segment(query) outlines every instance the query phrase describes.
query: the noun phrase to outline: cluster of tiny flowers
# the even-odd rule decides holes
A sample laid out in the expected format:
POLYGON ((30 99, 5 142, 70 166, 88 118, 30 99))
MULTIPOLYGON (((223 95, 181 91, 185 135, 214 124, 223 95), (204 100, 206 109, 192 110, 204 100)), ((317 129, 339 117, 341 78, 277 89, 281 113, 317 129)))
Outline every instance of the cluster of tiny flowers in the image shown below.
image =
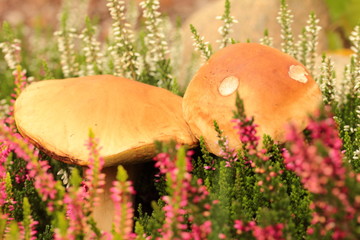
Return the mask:
MULTIPOLYGON (((77 239, 78 236, 85 236, 91 233, 90 227, 87 223, 88 217, 85 213, 84 208, 87 208, 84 205, 84 200, 87 194, 86 189, 82 187, 77 187, 71 186, 68 191, 63 198, 63 202, 66 206, 66 214, 68 222, 68 226, 66 236, 68 239, 73 240, 77 239)), ((85 205, 89 205, 86 202, 85 205)))
MULTIPOLYGON (((355 111, 356 113, 357 118, 360 119, 360 105, 358 105, 355 111)), ((356 126, 359 127, 360 127, 360 123, 356 126)))
POLYGON ((353 88, 353 90, 357 96, 359 96, 360 84, 360 25, 357 25, 352 32, 350 38, 349 38, 352 44, 351 49, 354 53, 351 58, 351 63, 348 67, 349 71, 350 85, 351 91, 353 88))
POLYGON ((232 120, 235 124, 234 128, 236 129, 242 143, 243 144, 243 148, 249 151, 254 152, 258 146, 259 138, 257 135, 257 129, 256 131, 257 126, 258 125, 254 124, 253 118, 250 118, 246 117, 243 119, 234 119, 232 120))
POLYGON ((57 175, 59 175, 61 180, 63 184, 66 188, 70 187, 69 174, 65 169, 60 169, 57 173, 57 175))
POLYGON ((10 111, 10 106, 6 99, 1 99, 0 102, 0 119, 5 119, 8 115, 10 111))
POLYGON ((202 57, 204 60, 208 60, 212 54, 212 48, 209 42, 204 42, 204 36, 200 36, 197 31, 193 25, 190 25, 191 30, 192 34, 192 37, 194 41, 193 46, 196 48, 194 49, 200 52, 202 57))
POLYGON ((259 40, 259 42, 260 44, 268 46, 273 47, 273 38, 269 36, 269 34, 268 30, 265 30, 264 35, 264 37, 259 40))
POLYGON ((354 52, 354 57, 358 67, 358 71, 360 71, 360 25, 356 25, 349 38, 351 40, 352 44, 351 50, 354 52))
POLYGON ((29 225, 31 229, 29 233, 26 231, 22 223, 23 222, 18 222, 18 234, 19 239, 24 239, 35 240, 37 239, 36 235, 37 231, 36 232, 35 228, 38 223, 39 222, 35 221, 32 220, 30 225, 29 225))
POLYGON ((316 51, 316 50, 318 43, 318 36, 319 32, 322 28, 318 25, 320 20, 318 19, 314 13, 311 13, 307 22, 307 24, 305 28, 307 43, 307 55, 306 59, 305 64, 311 72, 313 72, 315 67, 316 51))
POLYGON ((88 167, 85 171, 85 176, 84 174, 85 181, 82 183, 87 190, 86 201, 89 205, 88 212, 92 212, 94 206, 98 205, 99 200, 98 196, 104 191, 105 179, 105 174, 100 172, 104 165, 104 159, 100 155, 99 151, 100 151, 99 143, 98 139, 95 138, 91 135, 87 141, 86 146, 89 152, 88 163, 88 167))
POLYGON ((170 192, 169 196, 163 196, 162 198, 165 203, 163 209, 165 212, 165 222, 160 230, 163 240, 177 240, 182 239, 183 232, 187 232, 187 225, 185 219, 185 215, 188 213, 186 209, 188 202, 188 198, 191 178, 190 172, 192 167, 190 161, 191 152, 189 151, 184 159, 171 159, 170 154, 166 153, 160 153, 154 158, 156 162, 155 166, 159 168, 161 174, 166 174, 167 185, 170 192), (185 161, 184 164, 175 164, 179 161, 185 161))
MULTIPOLYGON (((89 152, 88 162, 88 167, 85 171, 82 186, 71 186, 68 188, 63 200, 66 205, 67 218, 69 226, 66 235, 67 239, 77 239, 77 237, 82 236, 90 237, 92 233, 88 224, 92 211, 93 213, 94 206, 98 205, 99 199, 97 196, 101 194, 103 191, 105 183, 105 175, 101 171, 104 164, 104 161, 99 152, 98 140, 91 133, 88 140, 85 144, 89 152)), ((58 230, 55 233, 57 239, 63 239, 63 237, 58 230)))
MULTIPOLYGON (((141 2, 140 1, 140 6, 143 10, 143 16, 145 20, 145 25, 147 32, 145 38, 145 42, 149 51, 146 59, 148 65, 150 69, 150 75, 156 76, 157 63, 166 59, 169 52, 168 43, 165 36, 164 31, 163 24, 163 19, 161 18, 161 14, 159 10, 160 4, 158 0, 146 0, 141 2)), ((158 87, 164 87, 173 81, 173 77, 169 74, 165 76, 158 76, 158 87)))
POLYGON ((323 56, 320 71, 321 71, 320 76, 318 82, 322 91, 323 95, 323 99, 325 104, 330 104, 334 102, 335 100, 336 95, 335 90, 335 75, 334 64, 330 57, 323 56))
POLYGON ((220 145, 221 149, 219 154, 226 162, 225 167, 233 167, 234 162, 238 162, 238 158, 236 150, 233 148, 232 150, 229 146, 229 143, 227 138, 225 137, 220 137, 222 138, 218 141, 222 143, 220 145))
POLYGON ((295 171, 301 178, 304 185, 310 192, 318 194, 323 194, 327 193, 326 183, 331 179, 338 181, 344 180, 345 169, 342 164, 342 158, 341 149, 342 143, 336 130, 335 120, 331 117, 319 122, 312 120, 308 126, 308 128, 311 132, 312 140, 313 142, 320 141, 324 146, 328 148, 328 152, 329 156, 325 157, 318 152, 318 146, 315 144, 308 145, 304 139, 304 137, 299 134, 294 126, 289 127, 286 138, 291 144, 290 152, 286 151, 284 153, 285 162, 288 169, 295 171))
POLYGON ((229 0, 226 0, 225 3, 225 10, 223 15, 221 16, 217 16, 216 19, 221 20, 225 23, 223 25, 219 27, 218 32, 221 34, 222 38, 222 39, 218 41, 220 44, 220 48, 224 48, 225 47, 230 43, 231 43, 231 38, 229 38, 229 34, 233 31, 232 27, 234 23, 238 23, 234 16, 230 16, 230 8, 231 8, 229 0))
POLYGON ((6 62, 8 66, 11 70, 15 70, 17 65, 21 64, 20 63, 21 56, 20 55, 21 47, 21 43, 19 39, 15 39, 10 42, 4 42, 0 43, 0 47, 5 56, 4 57, 6 62))
POLYGON ((258 240, 281 240, 286 239, 283 237, 283 233, 282 231, 284 227, 285 226, 281 223, 274 225, 263 227, 258 226, 254 221, 251 221, 246 224, 243 221, 239 220, 235 220, 234 223, 234 227, 236 231, 237 234, 240 235, 246 232, 250 232, 251 231, 253 236, 258 240))
MULTIPOLYGON (((349 190, 346 185, 347 169, 343 166, 342 157, 342 143, 338 135, 335 121, 332 117, 328 117, 322 120, 311 120, 308 127, 311 133, 311 141, 308 145, 303 137, 299 135, 295 127, 291 127, 288 132, 287 137, 288 142, 291 143, 290 152, 284 151, 284 156, 286 167, 296 173, 300 177, 304 187, 314 194, 314 200, 309 207, 314 210, 311 224, 320 226, 319 234, 323 236, 333 230, 332 239, 341 239, 345 238, 347 226, 356 213, 359 204, 353 205, 348 195, 349 190), (336 218, 338 217, 340 212, 345 212, 344 216, 340 220, 336 218), (324 198, 328 195, 331 200, 324 198), (335 202, 342 203, 339 205, 335 202)), ((313 234, 315 230, 312 227, 308 229, 308 233, 313 234)))
POLYGON ((20 239, 26 239, 33 240, 37 239, 36 236, 37 231, 35 230, 36 226, 38 223, 38 221, 34 221, 33 217, 31 215, 31 211, 29 202, 27 198, 24 198, 23 205, 23 221, 18 223, 19 224, 20 234, 21 235, 24 237, 20 239))
POLYGON ((112 27, 114 39, 114 44, 108 48, 111 55, 114 60, 114 74, 118 76, 123 76, 132 78, 137 80, 137 76, 140 75, 140 54, 135 51, 133 42, 134 37, 133 32, 130 25, 127 21, 125 11, 126 6, 124 1, 108 0, 107 6, 113 21, 112 27))
POLYGON ((97 40, 92 32, 95 32, 95 27, 90 27, 93 29, 89 29, 85 28, 79 36, 80 39, 82 39, 84 45, 83 50, 85 55, 86 69, 79 72, 80 77, 81 76, 88 75, 94 75, 99 73, 102 67, 103 63, 103 58, 102 60, 103 55, 101 52, 100 46, 100 42, 98 41, 97 40))
POLYGON ((358 160, 360 159, 360 148, 356 150, 355 150, 353 154, 353 160, 357 161, 358 160))
POLYGON ((4 144, 1 144, 0 147, 1 152, 0 159, 0 206, 4 206, 7 200, 6 184, 6 180, 7 172, 5 167, 7 158, 10 152, 8 147, 4 144))
POLYGON ((193 224, 192 225, 191 231, 182 233, 182 239, 185 240, 198 240, 207 239, 211 232, 211 228, 212 224, 210 220, 206 221, 202 224, 201 225, 193 224))
MULTIPOLYGON (((55 200, 56 198, 57 191, 56 190, 56 182, 52 174, 48 173, 48 171, 50 167, 47 161, 39 161, 35 162, 35 158, 27 164, 28 173, 29 177, 34 179, 34 186, 39 193, 43 201, 51 200, 55 200)), ((52 210, 51 205, 49 210, 52 210)))
POLYGON ((165 39, 164 30, 162 25, 163 21, 161 17, 161 13, 159 11, 160 4, 158 0, 147 0, 140 2, 140 5, 143 10, 143 16, 145 19, 145 26, 148 33, 145 37, 145 41, 149 50, 149 56, 152 62, 157 62, 166 58, 166 56, 169 52, 168 45, 167 41, 165 39))
POLYGON ((66 78, 77 76, 79 71, 79 65, 76 60, 75 44, 74 42, 77 37, 76 29, 72 28, 68 29, 64 29, 60 31, 57 31, 53 34, 56 36, 58 44, 58 48, 60 53, 60 61, 63 73, 66 78))
POLYGON ((283 52, 288 54, 294 57, 296 53, 294 47, 294 38, 292 32, 291 25, 293 22, 293 16, 290 9, 289 10, 288 5, 285 0, 282 0, 280 10, 277 19, 281 27, 281 34, 282 44, 281 42, 282 50, 283 52))
MULTIPOLYGON (((38 161, 38 151, 34 147, 34 146, 26 142, 18 133, 14 133, 11 129, 5 126, 0 126, 0 136, 2 136, 2 139, 8 147, 10 151, 14 152, 18 157, 26 161, 27 161, 27 169, 29 178, 34 179, 34 187, 38 192, 43 201, 54 200, 56 199, 57 195, 57 191, 55 187, 56 183, 52 174, 47 171, 51 168, 46 161, 38 161)), ((48 201, 48 209, 51 213, 54 210, 53 201, 48 201)))
POLYGON ((308 38, 306 30, 305 31, 305 27, 302 31, 302 32, 298 37, 299 40, 295 43, 295 47, 296 49, 295 54, 295 58, 299 61, 305 65, 306 65, 307 58, 308 54, 308 38))
POLYGON ((75 1, 63 0, 65 1, 61 1, 61 8, 60 12, 66 14, 67 16, 66 17, 67 25, 72 27, 76 29, 79 29, 83 23, 82 20, 86 18, 88 10, 89 2, 91 1, 87 0, 73 0, 75 1))
POLYGON ((114 204, 114 210, 116 213, 114 217, 113 224, 113 236, 117 239, 121 239, 128 240, 135 239, 136 235, 132 232, 133 224, 134 211, 132 201, 132 196, 136 193, 130 181, 127 181, 127 177, 126 172, 123 168, 118 168, 118 174, 117 181, 113 181, 113 187, 110 189, 111 193, 111 197, 114 204))
POLYGON ((9 187, 6 182, 10 180, 10 176, 7 171, 6 169, 6 165, 7 157, 8 157, 10 153, 10 149, 5 142, 0 145, 1 154, 0 157, 0 206, 6 207, 8 211, 2 212, 1 210, 0 213, 1 217, 6 217, 6 219, 10 220, 11 220, 11 218, 9 219, 9 213, 14 210, 14 205, 16 202, 8 193, 9 187))
MULTIPOLYGON (((203 180, 198 178, 195 184, 191 185, 187 188, 189 205, 197 206, 195 207, 189 207, 187 211, 188 211, 188 219, 187 219, 191 226, 189 232, 183 231, 181 234, 182 239, 186 240, 201 239, 206 239, 211 234, 212 230, 212 223, 208 218, 210 215, 211 208, 211 204, 207 203, 207 201, 209 198, 209 193, 207 189, 203 184, 203 180), (200 221, 195 218, 200 215, 206 220, 200 221)), ((217 203, 216 199, 213 204, 217 203)))

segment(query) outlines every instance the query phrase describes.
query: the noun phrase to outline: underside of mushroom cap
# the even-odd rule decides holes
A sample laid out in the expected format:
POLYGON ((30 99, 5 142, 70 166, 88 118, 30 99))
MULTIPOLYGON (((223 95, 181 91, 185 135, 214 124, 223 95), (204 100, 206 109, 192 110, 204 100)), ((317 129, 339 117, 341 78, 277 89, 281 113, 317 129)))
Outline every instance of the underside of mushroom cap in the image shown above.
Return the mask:
POLYGON ((88 151, 85 145, 91 129, 100 142, 101 149, 100 154, 105 158, 105 166, 139 162, 147 160, 154 156, 156 152, 154 141, 167 141, 174 140, 181 144, 192 146, 198 144, 183 117, 182 110, 182 98, 164 89, 152 86, 124 78, 107 75, 101 75, 59 80, 49 80, 33 83, 26 88, 15 102, 15 119, 19 132, 26 137, 38 147, 54 158, 65 162, 84 166, 88 164, 88 151))
POLYGON ((198 139, 202 135, 209 150, 215 154, 219 154, 220 150, 217 144, 217 134, 212 123, 215 119, 229 140, 230 147, 238 148, 242 145, 231 121, 235 108, 236 92, 243 101, 246 115, 255 117, 255 123, 259 125, 257 129, 260 137, 267 134, 279 141, 283 141, 284 137, 285 125, 291 122, 302 127, 306 126, 308 114, 312 113, 319 107, 322 98, 319 88, 304 66, 295 59, 280 51, 270 47, 254 43, 241 43, 231 45, 216 52, 199 70, 189 84, 184 96, 183 105, 184 116, 192 131, 198 139))

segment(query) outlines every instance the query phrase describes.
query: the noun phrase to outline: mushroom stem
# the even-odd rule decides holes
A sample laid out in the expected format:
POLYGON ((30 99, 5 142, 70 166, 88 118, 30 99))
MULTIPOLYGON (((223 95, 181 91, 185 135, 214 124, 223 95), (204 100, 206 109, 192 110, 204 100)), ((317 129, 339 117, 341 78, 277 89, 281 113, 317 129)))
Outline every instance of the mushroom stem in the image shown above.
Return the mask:
MULTIPOLYGON (((98 205, 94 207, 94 211, 93 213, 94 219, 97 224, 97 226, 101 231, 111 232, 112 228, 112 225, 115 213, 114 206, 111 196, 110 190, 113 185, 113 182, 116 181, 117 170, 118 166, 112 166, 110 167, 105 167, 102 171, 105 175, 105 184, 103 193, 99 196, 99 200, 98 205)), ((122 165, 127 172, 128 176, 128 180, 134 182, 135 178, 136 169, 137 165, 135 164, 128 165, 122 165)), ((133 201, 134 203, 134 198, 133 201)))

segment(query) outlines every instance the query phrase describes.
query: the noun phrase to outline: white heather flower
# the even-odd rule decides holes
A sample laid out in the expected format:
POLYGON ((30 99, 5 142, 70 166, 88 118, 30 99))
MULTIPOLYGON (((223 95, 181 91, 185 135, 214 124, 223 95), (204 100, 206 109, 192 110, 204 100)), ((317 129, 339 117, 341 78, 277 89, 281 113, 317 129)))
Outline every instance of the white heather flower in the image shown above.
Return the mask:
POLYGON ((62 176, 60 177, 63 184, 66 188, 69 188, 70 187, 70 183, 69 179, 70 177, 67 171, 63 169, 60 169, 57 173, 57 175, 62 176))
POLYGON ((335 83, 336 79, 335 76, 334 63, 331 59, 330 57, 323 56, 321 65, 321 69, 320 77, 318 82, 322 91, 323 95, 323 99, 325 104, 332 104, 335 100, 335 98, 339 98, 340 97, 336 95, 335 88, 335 83))
POLYGON ((351 49, 354 53, 352 56, 352 62, 353 60, 351 72, 352 76, 352 77, 357 84, 355 85, 359 85, 360 79, 360 25, 356 25, 349 38, 352 44, 351 49))
POLYGON ((298 37, 299 40, 296 42, 294 46, 296 49, 294 57, 303 64, 306 65, 308 54, 308 36, 305 28, 303 28, 302 32, 298 37))
POLYGON ((114 75, 128 77, 136 80, 140 74, 140 70, 139 55, 135 52, 134 41, 134 36, 129 24, 127 21, 125 13, 125 1, 108 0, 107 6, 113 21, 112 25, 114 42, 108 49, 113 59, 114 69, 114 75))
POLYGON ((90 27, 84 29, 79 37, 83 42, 85 47, 83 49, 85 57, 85 61, 86 67, 84 76, 85 75, 93 75, 97 74, 101 72, 103 63, 103 58, 102 60, 103 55, 100 48, 100 43, 96 40, 94 32, 95 32, 96 28, 92 26, 88 26, 90 27))
POLYGON ((220 27, 219 27, 218 31, 222 37, 222 39, 217 41, 219 44, 220 42, 220 47, 218 48, 222 48, 226 47, 230 42, 231 44, 231 39, 229 36, 232 31, 233 31, 232 27, 234 23, 238 23, 238 21, 232 16, 230 16, 230 9, 231 7, 230 2, 231 1, 227 0, 225 2, 225 7, 224 14, 221 16, 217 16, 216 19, 221 20, 225 23, 220 27))
POLYGON ((165 36, 163 33, 164 30, 162 25, 164 21, 160 17, 160 12, 158 11, 160 4, 158 0, 146 0, 141 2, 140 1, 140 5, 143 10, 143 16, 145 19, 145 25, 148 34, 145 37, 145 41, 149 50, 149 55, 150 59, 165 59, 169 51, 167 41, 165 41, 165 36))
POLYGON ((89 4, 89 0, 62 0, 61 12, 67 14, 67 25, 72 27, 76 29, 81 29, 83 24, 83 21, 86 17, 89 4))
POLYGON ((359 160, 360 154, 360 149, 358 149, 354 151, 353 156, 353 160, 359 160))
POLYGON ((0 47, 5 56, 4 57, 6 62, 8 66, 11 70, 15 70, 17 65, 21 64, 20 63, 20 53, 21 49, 20 45, 21 43, 19 39, 14 39, 10 42, 4 42, 0 43, 0 47))
POLYGON ((305 28, 306 35, 307 41, 307 55, 306 59, 305 64, 310 71, 312 73, 313 73, 315 68, 316 50, 318 43, 318 36, 321 29, 319 25, 319 20, 314 13, 311 13, 307 22, 307 26, 305 28))
POLYGON ((352 43, 352 47, 351 48, 354 52, 355 55, 359 58, 360 58, 360 25, 356 25, 349 38, 350 39, 352 43))
POLYGON ((10 111, 10 105, 7 101, 6 99, 1 99, 0 102, 0 119, 4 119, 9 115, 10 111))
POLYGON ((150 71, 149 70, 150 75, 157 79, 157 86, 169 89, 169 91, 174 84, 174 80, 171 74, 171 68, 167 64, 169 52, 168 42, 166 40, 164 25, 168 23, 161 18, 161 14, 159 10, 160 4, 159 0, 145 0, 139 3, 143 11, 143 16, 145 20, 145 26, 146 30, 145 41, 148 51, 145 59, 150 71))
POLYGON ((63 73, 66 78, 72 77, 78 75, 79 67, 78 62, 77 64, 76 59, 75 46, 74 41, 77 36, 76 31, 74 28, 67 29, 69 30, 63 29, 54 33, 54 34, 57 38, 58 43, 58 47, 60 54, 60 61, 62 68, 63 73))
POLYGON ((264 33, 264 37, 259 40, 259 42, 260 44, 272 47, 273 45, 273 38, 269 36, 268 30, 265 30, 264 33))
POLYGON ((285 0, 282 0, 279 13, 277 19, 281 27, 281 37, 282 41, 281 45, 282 47, 282 51, 294 57, 296 53, 294 49, 294 38, 292 32, 291 25, 293 22, 293 18, 294 18, 291 12, 292 11, 288 9, 288 5, 285 0))
POLYGON ((200 52, 202 57, 205 61, 209 59, 212 54, 212 48, 209 42, 204 42, 204 36, 200 36, 197 31, 193 25, 190 25, 190 28, 193 35, 192 36, 192 37, 194 41, 193 45, 195 49, 196 50, 200 52))

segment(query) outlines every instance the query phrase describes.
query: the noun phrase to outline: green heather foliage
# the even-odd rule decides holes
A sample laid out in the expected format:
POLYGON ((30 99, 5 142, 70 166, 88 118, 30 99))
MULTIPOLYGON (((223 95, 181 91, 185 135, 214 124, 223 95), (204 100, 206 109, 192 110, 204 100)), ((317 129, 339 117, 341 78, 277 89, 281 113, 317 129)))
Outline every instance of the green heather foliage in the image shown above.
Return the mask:
MULTIPOLYGON (((181 42, 179 26, 174 31, 168 18, 158 11, 159 4, 158 0, 143 0, 138 8, 130 1, 107 0, 107 6, 113 21, 111 34, 101 43, 98 39, 98 27, 96 21, 87 17, 82 24, 76 24, 76 28, 70 28, 71 9, 64 7, 59 29, 55 33, 36 28, 28 41, 22 26, 13 27, 4 22, 0 34, 0 96, 1 100, 0 115, 3 122, 0 128, 0 239, 179 239, 359 239, 360 232, 360 24, 354 28, 349 38, 354 54, 342 73, 335 73, 332 58, 322 55, 320 67, 316 65, 316 49, 320 27, 315 13, 309 13, 309 20, 297 40, 293 35, 291 28, 293 17, 285 0, 281 0, 281 7, 277 20, 281 26, 282 50, 298 59, 312 72, 323 93, 324 103, 316 116, 312 116, 308 127, 303 132, 289 127, 286 143, 277 143, 268 136, 257 136, 253 117, 245 115, 241 96, 238 96, 233 119, 229 119, 243 144, 241 149, 230 149, 228 141, 215 121, 214 127, 218 134, 218 144, 221 148, 220 157, 208 152, 204 140, 200 137, 200 147, 190 150, 175 143, 166 144, 158 143, 158 153, 150 167, 154 173, 141 189, 130 182, 124 169, 119 166, 117 180, 111 190, 111 197, 118 212, 110 233, 104 234, 97 226, 91 213, 96 202, 95 195, 103 185, 104 176, 98 171, 104 166, 95 137, 90 132, 87 144, 92 164, 85 170, 53 160, 29 144, 17 133, 13 118, 13 103, 24 87, 33 79, 39 80, 80 76, 95 74, 110 74, 128 77, 150 84, 168 89, 179 95, 184 91, 177 86, 178 69, 181 64, 175 56, 180 56, 181 42), (154 188, 156 197, 148 198, 148 191, 154 188), (132 201, 134 195, 143 202, 132 201)), ((237 22, 231 15, 230 1, 224 0, 224 14, 218 18, 225 24, 219 29, 219 48, 235 43, 236 39, 229 38, 232 25, 237 22)), ((212 56, 213 49, 196 30, 195 26, 190 25, 195 47, 194 56, 201 55, 206 60, 212 56)), ((263 38, 258 41, 262 44, 272 46, 272 34, 265 30, 263 38)))

